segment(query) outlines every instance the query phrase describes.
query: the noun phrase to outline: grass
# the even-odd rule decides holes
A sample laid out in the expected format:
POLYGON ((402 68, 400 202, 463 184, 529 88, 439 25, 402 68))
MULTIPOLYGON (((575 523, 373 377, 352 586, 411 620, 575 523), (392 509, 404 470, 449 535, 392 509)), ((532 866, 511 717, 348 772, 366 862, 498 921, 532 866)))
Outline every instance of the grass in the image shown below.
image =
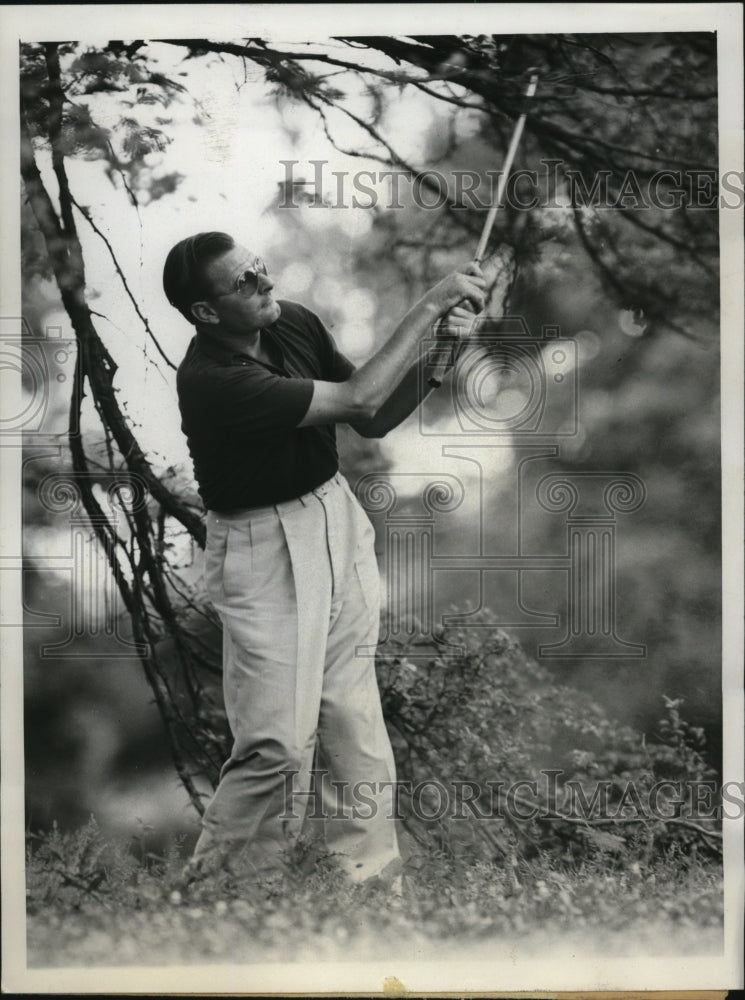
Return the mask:
POLYGON ((403 896, 395 897, 382 887, 351 886, 331 864, 303 878, 290 868, 255 883, 222 872, 183 890, 178 885, 184 861, 178 844, 158 856, 147 851, 142 839, 130 845, 108 842, 94 822, 73 834, 52 833, 32 840, 27 855, 28 967, 71 967, 308 961, 366 959, 372 954, 417 958, 431 956, 486 957, 514 943, 522 948, 570 947, 603 954, 710 954, 721 950, 723 886, 720 867, 673 851, 649 864, 614 858, 599 852, 579 862, 540 856, 510 865, 433 856, 409 858, 403 896))

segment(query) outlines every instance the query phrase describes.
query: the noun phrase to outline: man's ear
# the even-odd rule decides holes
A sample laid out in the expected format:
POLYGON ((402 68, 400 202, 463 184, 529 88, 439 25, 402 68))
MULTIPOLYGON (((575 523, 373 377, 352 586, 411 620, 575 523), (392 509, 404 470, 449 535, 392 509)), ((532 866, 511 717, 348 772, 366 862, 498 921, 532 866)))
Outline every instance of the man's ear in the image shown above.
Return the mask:
POLYGON ((215 312, 213 306, 209 303, 205 301, 199 301, 191 304, 190 309, 193 317, 201 324, 215 324, 219 322, 219 318, 215 312))

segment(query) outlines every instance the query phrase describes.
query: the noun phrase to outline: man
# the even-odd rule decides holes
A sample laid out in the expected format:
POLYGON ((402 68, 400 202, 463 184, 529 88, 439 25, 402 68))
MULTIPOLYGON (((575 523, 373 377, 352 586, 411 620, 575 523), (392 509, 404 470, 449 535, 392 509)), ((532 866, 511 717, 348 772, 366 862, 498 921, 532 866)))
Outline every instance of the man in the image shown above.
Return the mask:
POLYGON ((380 437, 407 417, 419 403, 418 346, 443 316, 469 316, 458 304, 468 300, 477 314, 484 304, 484 278, 474 264, 440 281, 410 310, 378 352, 358 370, 340 353, 319 318, 299 304, 272 298, 273 284, 261 259, 222 233, 211 232, 184 239, 168 253, 162 282, 169 301, 197 328, 177 375, 179 403, 201 497, 207 510, 206 589, 223 623, 223 678, 225 706, 235 743, 205 815, 194 861, 211 866, 241 853, 258 871, 275 864, 301 827, 316 750, 329 779, 322 789, 326 845, 356 882, 395 871, 398 860, 393 803, 395 771, 375 678, 374 653, 379 624, 379 582, 372 526, 338 470, 334 424, 344 421, 365 437, 380 437), (360 809, 353 793, 362 783, 375 808, 360 809))

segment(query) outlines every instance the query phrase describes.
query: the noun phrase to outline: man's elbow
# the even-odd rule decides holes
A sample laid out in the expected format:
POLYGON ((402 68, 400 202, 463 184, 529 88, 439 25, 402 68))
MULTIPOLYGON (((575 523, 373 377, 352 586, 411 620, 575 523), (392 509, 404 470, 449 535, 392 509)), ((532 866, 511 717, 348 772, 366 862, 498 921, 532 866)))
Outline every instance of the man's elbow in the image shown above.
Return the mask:
POLYGON ((373 415, 364 419, 358 419, 349 421, 350 426, 361 436, 368 439, 381 439, 387 435, 389 428, 383 425, 381 421, 373 415))
POLYGON ((351 421, 369 424, 373 423, 385 397, 379 386, 369 384, 369 380, 363 380, 359 378, 359 373, 355 372, 346 382, 344 386, 348 404, 351 411, 351 421))
POLYGON ((371 399, 369 394, 363 392, 356 387, 350 387, 351 391, 349 402, 349 406, 351 413, 351 423, 370 424, 374 422, 375 417, 377 410, 374 400, 371 399))
POLYGON ((377 425, 376 416, 377 410, 372 404, 364 403, 355 404, 353 411, 353 421, 371 427, 377 425))
POLYGON ((362 436, 368 438, 383 438, 390 428, 385 424, 382 416, 380 392, 369 386, 359 384, 355 372, 346 383, 347 399, 351 413, 347 422, 362 436))

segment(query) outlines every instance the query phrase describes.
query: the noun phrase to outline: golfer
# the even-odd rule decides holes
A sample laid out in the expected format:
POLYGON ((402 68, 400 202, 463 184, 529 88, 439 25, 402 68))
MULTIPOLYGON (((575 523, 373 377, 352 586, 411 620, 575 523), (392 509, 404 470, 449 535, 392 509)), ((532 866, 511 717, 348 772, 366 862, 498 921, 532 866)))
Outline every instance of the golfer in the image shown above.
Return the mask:
POLYGON ((223 624, 223 686, 226 711, 234 742, 215 793, 206 810, 193 861, 206 871, 240 856, 259 873, 276 865, 301 829, 314 762, 329 774, 323 792, 326 845, 354 881, 393 876, 400 865, 394 819, 394 761, 383 718, 373 666, 379 626, 379 580, 372 525, 339 471, 334 425, 344 421, 365 437, 381 437, 407 417, 421 401, 417 363, 420 342, 446 314, 466 313, 458 304, 466 300, 478 314, 484 305, 484 277, 475 263, 442 279, 406 314, 385 344, 359 370, 339 352, 322 322, 302 304, 273 298, 273 283, 262 260, 222 232, 206 232, 181 241, 167 255, 162 282, 169 302, 197 329, 176 375, 179 404, 201 498, 206 509, 205 585, 223 624), (361 786, 374 808, 360 809, 354 795, 361 786))

